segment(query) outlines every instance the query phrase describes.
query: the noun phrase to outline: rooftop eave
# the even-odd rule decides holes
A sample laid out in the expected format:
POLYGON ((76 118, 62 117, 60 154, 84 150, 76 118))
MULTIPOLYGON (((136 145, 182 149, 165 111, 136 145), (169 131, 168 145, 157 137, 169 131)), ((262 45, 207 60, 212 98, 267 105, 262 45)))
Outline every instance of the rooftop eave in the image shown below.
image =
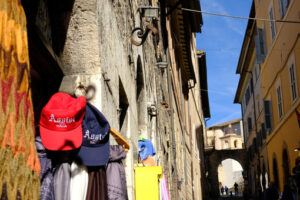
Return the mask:
MULTIPOLYGON (((242 70, 243 64, 245 59, 246 53, 248 49, 249 41, 251 39, 251 35, 253 34, 254 29, 256 25, 256 22, 254 20, 250 20, 249 18, 247 25, 243 42, 239 58, 238 63, 237 69, 236 70, 236 74, 240 74, 242 70)), ((250 18, 254 18, 255 16, 255 8, 254 3, 253 1, 251 8, 249 16, 250 18)))
POLYGON ((207 76, 206 57, 206 56, 205 52, 201 50, 197 50, 198 61, 199 69, 200 87, 201 100, 203 113, 205 118, 210 118, 211 116, 210 111, 209 100, 208 91, 207 76))

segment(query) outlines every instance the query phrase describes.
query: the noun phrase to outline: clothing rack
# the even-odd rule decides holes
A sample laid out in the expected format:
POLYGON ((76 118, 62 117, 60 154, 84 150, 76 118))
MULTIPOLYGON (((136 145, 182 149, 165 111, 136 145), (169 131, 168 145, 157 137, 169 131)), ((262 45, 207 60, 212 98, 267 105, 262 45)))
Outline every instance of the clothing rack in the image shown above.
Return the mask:
POLYGON ((111 134, 115 139, 118 144, 123 146, 124 147, 126 152, 128 152, 129 148, 130 150, 130 146, 129 144, 125 139, 119 132, 112 128, 110 128, 110 132, 111 134))

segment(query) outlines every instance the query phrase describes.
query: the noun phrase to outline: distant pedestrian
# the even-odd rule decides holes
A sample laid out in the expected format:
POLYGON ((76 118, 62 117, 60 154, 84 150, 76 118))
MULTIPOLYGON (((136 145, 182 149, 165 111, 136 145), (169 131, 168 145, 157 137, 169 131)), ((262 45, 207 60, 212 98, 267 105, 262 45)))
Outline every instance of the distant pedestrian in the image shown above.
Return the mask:
POLYGON ((265 191, 264 196, 264 200, 278 200, 278 196, 279 197, 277 188, 274 182, 270 182, 269 186, 265 191))
POLYGON ((243 196, 244 200, 249 200, 249 190, 248 185, 245 185, 244 188, 243 192, 243 196))
POLYGON ((222 185, 221 190, 221 195, 223 195, 224 191, 224 187, 222 185))
POLYGON ((235 195, 238 195, 238 185, 235 181, 234 187, 235 191, 235 195))
POLYGON ((225 192, 227 196, 228 194, 228 188, 229 187, 225 186, 225 192))
POLYGON ((280 196, 280 199, 283 200, 295 200, 295 195, 294 197, 293 192, 291 188, 288 184, 285 184, 284 186, 284 190, 280 196))

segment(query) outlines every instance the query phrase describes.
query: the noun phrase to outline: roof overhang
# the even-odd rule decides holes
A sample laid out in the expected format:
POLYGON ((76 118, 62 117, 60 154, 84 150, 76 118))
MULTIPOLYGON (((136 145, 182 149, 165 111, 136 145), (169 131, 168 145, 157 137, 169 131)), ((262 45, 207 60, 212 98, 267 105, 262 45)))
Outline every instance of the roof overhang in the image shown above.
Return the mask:
MULTIPOLYGON (((255 48, 253 40, 254 32, 255 32, 256 22, 253 20, 251 20, 249 18, 248 22, 243 42, 237 67, 236 74, 240 74, 240 77, 236 93, 234 100, 234 103, 241 103, 242 99, 245 81, 247 80, 247 76, 249 76, 249 69, 248 71, 249 65, 247 65, 247 63, 251 57, 251 56, 255 48)), ((254 1, 252 4, 250 13, 249 17, 253 18, 254 16, 255 18, 255 10, 254 1)))
MULTIPOLYGON (((178 59, 181 68, 182 76, 183 86, 187 88, 189 80, 193 80, 196 84, 196 78, 191 56, 192 55, 191 48, 191 40, 194 34, 192 33, 201 32, 201 27, 203 23, 202 17, 202 13, 195 13, 183 11, 179 8, 187 8, 191 9, 200 10, 200 4, 199 0, 184 0, 186 1, 181 1, 181 3, 177 5, 179 9, 175 9, 171 14, 171 19, 170 19, 172 27, 173 33, 175 36, 175 50, 177 51, 178 59)), ((169 0, 168 3, 170 5, 176 5, 178 1, 174 0, 169 0)))
POLYGON ((198 63, 199 67, 200 86, 201 101, 202 105, 203 114, 205 118, 210 118, 211 116, 210 111, 209 100, 208 91, 207 76, 206 57, 205 51, 197 50, 198 63))

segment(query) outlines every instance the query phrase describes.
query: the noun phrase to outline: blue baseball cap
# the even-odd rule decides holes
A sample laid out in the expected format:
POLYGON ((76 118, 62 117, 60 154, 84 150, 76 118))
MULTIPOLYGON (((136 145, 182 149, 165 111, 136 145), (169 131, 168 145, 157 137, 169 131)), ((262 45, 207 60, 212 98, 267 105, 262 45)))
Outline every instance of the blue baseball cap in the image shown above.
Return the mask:
POLYGON ((87 102, 86 107, 86 112, 84 118, 82 122, 83 138, 82 145, 77 156, 79 163, 86 166, 101 166, 106 165, 109 160, 110 150, 109 136, 110 126, 107 120, 101 112, 95 107, 91 103, 87 102))

